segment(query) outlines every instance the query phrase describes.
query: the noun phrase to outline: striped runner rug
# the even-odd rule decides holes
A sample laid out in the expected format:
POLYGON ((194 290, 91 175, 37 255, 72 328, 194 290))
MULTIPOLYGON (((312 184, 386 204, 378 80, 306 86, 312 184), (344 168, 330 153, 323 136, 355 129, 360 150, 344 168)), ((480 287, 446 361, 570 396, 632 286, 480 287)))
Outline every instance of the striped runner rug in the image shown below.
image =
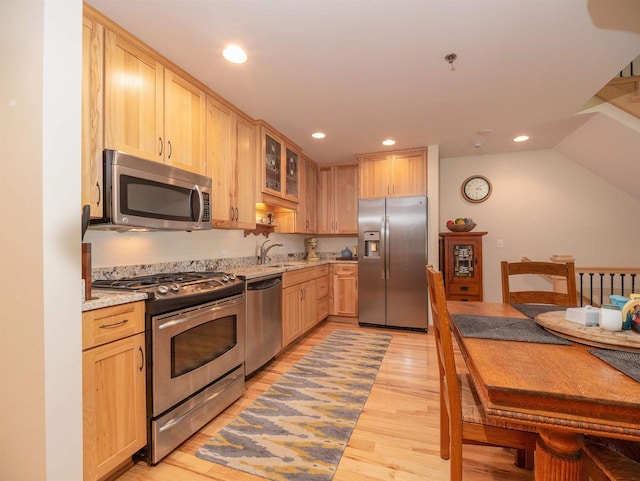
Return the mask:
POLYGON ((197 457, 235 469, 247 472, 275 481, 328 481, 332 479, 372 386, 392 336, 384 334, 335 330, 293 366, 274 384, 196 452, 197 457))

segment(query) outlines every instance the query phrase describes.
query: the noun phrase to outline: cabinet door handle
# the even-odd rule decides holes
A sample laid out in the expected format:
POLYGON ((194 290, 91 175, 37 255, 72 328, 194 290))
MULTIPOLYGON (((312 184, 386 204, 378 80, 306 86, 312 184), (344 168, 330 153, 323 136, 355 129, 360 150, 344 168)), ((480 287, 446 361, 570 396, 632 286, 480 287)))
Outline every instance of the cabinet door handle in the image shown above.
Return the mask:
POLYGON ((168 155, 168 159, 171 159, 172 153, 172 145, 170 140, 166 143, 168 143, 169 152, 168 155))
POLYGON ((158 140, 159 142, 159 151, 158 155, 161 156, 162 156, 164 148, 164 144, 162 139, 160 136, 158 140))
POLYGON ((101 187, 99 183, 100 182, 96 182, 97 193, 98 193, 96 206, 99 206, 101 201, 101 187))
POLYGON ((469 290, 469 287, 467 286, 461 286, 460 289, 460 291, 465 291, 465 292, 469 290))
POLYGON ((139 350, 141 362, 140 363, 139 369, 140 373, 143 369, 144 367, 144 353, 141 346, 139 346, 139 350))
POLYGON ((235 209, 235 219, 236 221, 239 220, 239 211, 237 207, 235 209))
POLYGON ((234 219, 234 208, 232 207, 230 207, 230 220, 233 221, 234 219))
POLYGON ((120 326, 126 324, 129 320, 127 319, 122 320, 122 321, 110 324, 102 324, 98 327, 101 328, 112 328, 120 326))

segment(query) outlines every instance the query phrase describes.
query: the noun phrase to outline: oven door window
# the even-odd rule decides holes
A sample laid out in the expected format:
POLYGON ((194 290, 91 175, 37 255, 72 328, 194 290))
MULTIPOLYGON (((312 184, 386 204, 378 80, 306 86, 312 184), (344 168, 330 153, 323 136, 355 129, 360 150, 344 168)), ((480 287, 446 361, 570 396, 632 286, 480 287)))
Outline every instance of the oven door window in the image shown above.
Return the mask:
POLYGON ((174 336, 171 340, 171 377, 175 378, 198 368, 221 356, 237 345, 237 315, 231 315, 206 322, 174 336))

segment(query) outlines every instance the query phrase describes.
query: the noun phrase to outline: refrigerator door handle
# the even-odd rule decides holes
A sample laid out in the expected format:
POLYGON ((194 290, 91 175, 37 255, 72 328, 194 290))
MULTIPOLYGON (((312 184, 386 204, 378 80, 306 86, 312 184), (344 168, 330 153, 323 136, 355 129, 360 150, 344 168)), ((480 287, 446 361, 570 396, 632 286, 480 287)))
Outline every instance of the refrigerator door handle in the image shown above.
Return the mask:
POLYGON ((387 268, 386 261, 386 225, 385 218, 383 215, 381 218, 381 224, 380 228, 381 234, 380 244, 378 247, 380 252, 378 253, 382 256, 381 271, 381 279, 386 279, 386 266, 387 268))
POLYGON ((386 226, 385 231, 385 263, 386 279, 391 279, 391 273, 390 268, 391 264, 390 259, 391 250, 390 241, 390 217, 386 215, 385 222, 386 226))

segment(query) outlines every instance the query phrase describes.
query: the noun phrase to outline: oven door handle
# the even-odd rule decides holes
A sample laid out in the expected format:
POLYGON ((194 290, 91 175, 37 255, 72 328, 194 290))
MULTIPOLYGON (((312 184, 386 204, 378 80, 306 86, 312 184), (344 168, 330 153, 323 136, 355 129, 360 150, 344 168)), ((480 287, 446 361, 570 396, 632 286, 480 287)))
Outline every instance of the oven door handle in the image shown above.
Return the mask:
POLYGON ((172 428, 177 425, 183 420, 189 416, 192 412, 202 407, 209 402, 213 400, 221 394, 222 394, 225 388, 237 381, 240 376, 244 376, 243 372, 239 372, 232 377, 225 380, 223 384, 220 385, 217 391, 210 396, 203 400, 202 402, 183 414, 175 418, 170 419, 159 428, 158 432, 163 432, 172 428))
POLYGON ((210 313, 218 311, 236 305, 243 303, 245 298, 226 301, 220 304, 197 312, 192 315, 184 317, 180 317, 177 319, 168 321, 158 325, 158 329, 164 329, 172 327, 186 323, 200 317, 206 313, 210 313))

